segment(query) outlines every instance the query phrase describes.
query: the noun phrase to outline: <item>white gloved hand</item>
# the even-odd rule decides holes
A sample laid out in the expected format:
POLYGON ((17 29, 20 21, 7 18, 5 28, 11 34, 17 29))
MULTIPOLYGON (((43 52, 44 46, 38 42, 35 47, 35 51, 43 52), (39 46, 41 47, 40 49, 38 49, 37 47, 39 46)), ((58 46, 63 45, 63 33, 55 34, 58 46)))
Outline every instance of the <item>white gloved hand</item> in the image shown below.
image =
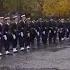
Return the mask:
POLYGON ((53 32, 56 33, 56 31, 53 32))
POLYGON ((24 36, 22 31, 21 33, 21 37, 23 37, 24 36))
POLYGON ((30 33, 28 33, 28 37, 30 37, 30 33))
POLYGON ((38 31, 37 33, 38 37, 40 34, 38 31))
POLYGON ((16 37, 14 33, 13 35, 13 39, 16 39, 16 37))
POLYGON ((43 31, 44 36, 45 35, 45 31, 43 31))
POLYGON ((49 33, 51 33, 51 30, 49 30, 49 33))
POLYGON ((5 35, 4 34, 4 39, 7 40, 7 36, 5 35))

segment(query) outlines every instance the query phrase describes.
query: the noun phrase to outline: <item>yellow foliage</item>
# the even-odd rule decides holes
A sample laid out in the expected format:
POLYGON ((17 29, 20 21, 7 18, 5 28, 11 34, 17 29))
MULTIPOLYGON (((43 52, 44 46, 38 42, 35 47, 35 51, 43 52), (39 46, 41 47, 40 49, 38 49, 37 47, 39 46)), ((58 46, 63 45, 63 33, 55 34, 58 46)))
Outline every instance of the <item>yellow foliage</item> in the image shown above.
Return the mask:
POLYGON ((53 15, 58 16, 66 16, 70 15, 69 11, 70 13, 70 3, 69 5, 70 1, 70 0, 44 0, 43 10, 43 14, 45 14, 47 16, 55 16, 53 15))
MULTIPOLYGON (((3 2, 5 11, 9 11, 8 12, 12 11, 21 10, 26 12, 27 13, 31 13, 32 16, 39 16, 37 15, 41 16, 45 15, 43 16, 63 16, 61 17, 66 16, 64 17, 70 16, 70 0, 4 0, 4 4, 3 2)), ((1 4, 2 4, 2 3, 1 2, 1 4)))

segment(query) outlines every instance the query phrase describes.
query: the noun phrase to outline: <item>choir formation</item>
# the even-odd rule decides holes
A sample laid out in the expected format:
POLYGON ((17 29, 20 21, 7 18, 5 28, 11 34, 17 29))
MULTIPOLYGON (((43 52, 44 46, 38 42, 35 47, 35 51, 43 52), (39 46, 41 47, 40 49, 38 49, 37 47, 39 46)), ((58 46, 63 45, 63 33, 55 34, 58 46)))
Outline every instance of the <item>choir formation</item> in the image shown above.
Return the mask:
POLYGON ((0 56, 1 56, 3 55, 2 50, 4 48, 5 48, 5 52, 6 56, 8 54, 10 54, 10 46, 12 46, 12 49, 13 53, 17 52, 18 50, 17 51, 17 46, 18 44, 21 51, 26 50, 33 48, 34 48, 34 44, 36 41, 37 45, 36 43, 37 48, 38 48, 42 47, 40 45, 41 43, 39 42, 42 42, 43 46, 43 47, 47 47, 46 44, 53 44, 51 43, 56 44, 57 42, 57 38, 59 42, 62 42, 62 40, 66 40, 69 39, 70 31, 70 20, 68 19, 56 19, 58 20, 53 19, 45 20, 41 18, 40 18, 36 20, 31 20, 30 17, 28 18, 27 19, 25 14, 23 14, 19 16, 19 17, 15 15, 15 16, 10 17, 8 16, 4 17, 0 16, 0 56))

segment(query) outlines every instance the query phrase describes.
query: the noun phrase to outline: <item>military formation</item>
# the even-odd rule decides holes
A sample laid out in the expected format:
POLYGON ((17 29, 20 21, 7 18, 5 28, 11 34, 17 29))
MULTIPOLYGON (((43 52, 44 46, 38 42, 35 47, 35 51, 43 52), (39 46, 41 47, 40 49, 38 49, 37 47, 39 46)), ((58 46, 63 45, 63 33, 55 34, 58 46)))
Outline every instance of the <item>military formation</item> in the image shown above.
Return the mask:
POLYGON ((40 44, 42 43, 44 48, 48 47, 45 45, 50 44, 48 45, 52 44, 56 44, 57 43, 57 39, 60 43, 64 40, 65 40, 69 39, 70 31, 70 20, 68 19, 56 19, 58 20, 52 19, 52 18, 48 20, 43 20, 45 19, 40 18, 36 20, 32 20, 30 17, 26 17, 26 16, 27 15, 23 14, 19 16, 17 15, 15 15, 11 17, 7 16, 3 17, 4 16, 0 16, 0 56, 4 55, 3 54, 2 51, 3 47, 5 49, 5 53, 6 55, 10 54, 10 46, 12 46, 12 49, 13 53, 17 52, 18 50, 17 51, 17 46, 19 46, 20 51, 22 51, 30 49, 34 49, 34 44, 36 43, 37 48, 41 48, 40 44))

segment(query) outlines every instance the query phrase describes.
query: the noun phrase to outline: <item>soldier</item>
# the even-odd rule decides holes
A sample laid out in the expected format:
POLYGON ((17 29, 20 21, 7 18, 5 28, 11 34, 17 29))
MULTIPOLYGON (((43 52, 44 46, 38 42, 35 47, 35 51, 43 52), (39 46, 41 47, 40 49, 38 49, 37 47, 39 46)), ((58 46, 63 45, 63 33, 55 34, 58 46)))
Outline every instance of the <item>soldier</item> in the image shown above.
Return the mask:
POLYGON ((69 31, 70 27, 70 26, 69 22, 70 24, 69 19, 67 19, 66 24, 66 38, 69 39, 70 29, 69 31))
POLYGON ((10 29, 12 38, 11 37, 12 40, 11 41, 13 49, 13 52, 17 52, 17 40, 18 32, 17 34, 18 30, 17 28, 18 22, 15 20, 17 20, 17 16, 14 16, 12 21, 13 21, 11 24, 11 25, 10 29))
POLYGON ((45 28, 42 32, 42 41, 44 45, 45 45, 47 41, 46 37, 46 33, 45 28))
POLYGON ((41 19, 42 21, 41 17, 40 19, 36 21, 35 26, 36 35, 37 43, 38 48, 40 48, 40 44, 41 36, 41 19))
POLYGON ((52 42, 53 34, 53 28, 51 26, 49 29, 49 44, 53 43, 52 42))
POLYGON ((11 17, 6 17, 5 19, 5 23, 3 25, 3 43, 5 44, 3 44, 5 48, 6 53, 4 54, 9 54, 10 53, 9 50, 10 45, 9 40, 10 36, 9 38, 9 30, 10 22, 9 24, 10 18, 11 17))
POLYGON ((70 29, 66 28, 66 38, 69 39, 69 30, 70 29))
POLYGON ((65 20, 63 19, 61 19, 62 29, 61 27, 62 33, 62 40, 66 39, 65 38, 65 25, 64 27, 65 20))
POLYGON ((56 44, 57 34, 57 28, 55 27, 53 31, 53 43, 56 44))
POLYGON ((25 46, 27 50, 30 49, 30 39, 31 35, 30 31, 31 27, 30 25, 31 23, 30 18, 27 18, 25 28, 25 46))
POLYGON ((49 44, 52 43, 53 33, 53 21, 55 21, 51 18, 48 23, 49 23, 49 44))
POLYGON ((25 28, 24 30, 25 24, 26 17, 25 14, 20 17, 22 18, 18 25, 19 38, 19 43, 21 52, 23 49, 24 51, 25 43, 25 36, 24 32, 25 28))
POLYGON ((34 49, 34 41, 36 36, 35 27, 35 20, 33 20, 30 25, 31 26, 30 33, 31 36, 30 36, 31 48, 34 49))
POLYGON ((65 38, 65 30, 66 29, 62 28, 62 40, 66 39, 65 38))
POLYGON ((3 45, 2 40, 2 34, 3 22, 3 18, 5 17, 0 17, 0 56, 2 56, 2 45, 3 47, 2 43, 3 45))
POLYGON ((62 40, 62 29, 60 28, 59 27, 58 32, 59 42, 63 41, 62 40))
POLYGON ((41 27, 42 35, 42 41, 44 45, 46 45, 48 36, 48 29, 46 25, 46 22, 44 20, 42 23, 42 29, 41 27))

